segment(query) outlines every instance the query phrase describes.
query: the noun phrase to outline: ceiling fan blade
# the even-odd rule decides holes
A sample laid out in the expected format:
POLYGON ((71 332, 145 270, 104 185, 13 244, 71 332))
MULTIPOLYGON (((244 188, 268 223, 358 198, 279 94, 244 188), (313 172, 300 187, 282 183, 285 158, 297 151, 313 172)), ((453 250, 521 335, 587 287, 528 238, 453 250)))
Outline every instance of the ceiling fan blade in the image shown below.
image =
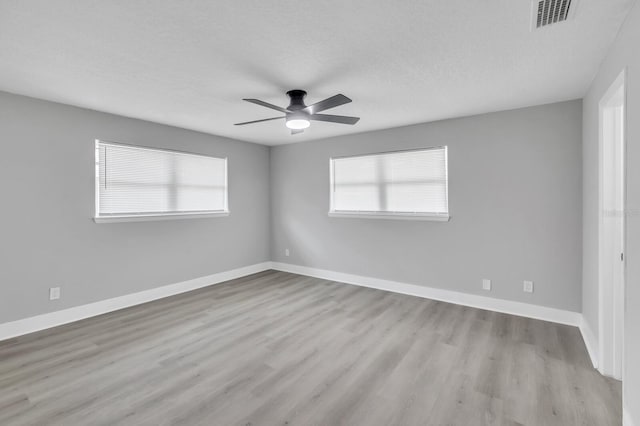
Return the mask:
POLYGON ((292 129, 291 131, 291 135, 295 135, 297 134, 304 133, 304 130, 302 129, 292 129))
POLYGON ((312 120, 330 122, 353 125, 357 123, 360 119, 359 117, 343 116, 339 115, 317 114, 309 115, 309 119, 312 120))
POLYGON ((352 102, 351 99, 342 94, 339 94, 318 102, 303 109, 306 113, 312 114, 352 102))
POLYGON ((258 120, 251 121, 238 123, 234 124, 237 126, 251 124, 268 121, 282 119, 286 117, 273 117, 275 118, 270 118, 258 120))
POLYGON ((262 106, 279 111, 279 112, 286 113, 291 112, 286 109, 266 102, 256 99, 242 99, 245 101, 262 106))

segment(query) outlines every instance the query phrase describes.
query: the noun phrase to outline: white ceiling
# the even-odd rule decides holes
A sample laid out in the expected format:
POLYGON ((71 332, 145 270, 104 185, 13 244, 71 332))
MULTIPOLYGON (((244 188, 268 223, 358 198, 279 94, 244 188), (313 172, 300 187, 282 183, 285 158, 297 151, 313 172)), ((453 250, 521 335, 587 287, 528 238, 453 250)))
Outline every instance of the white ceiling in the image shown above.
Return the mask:
POLYGON ((634 0, 580 0, 573 21, 530 33, 531 0, 190 0, 186 1, 164 0, 0 0, 0 90, 270 145, 301 141, 480 113, 579 98, 583 96, 634 0), (285 91, 298 87, 308 91, 307 105, 341 92, 355 101, 324 113, 361 116, 356 126, 316 122, 302 135, 291 136, 281 120, 236 128, 232 123, 278 116, 278 112, 241 101, 248 96, 286 107, 285 91))

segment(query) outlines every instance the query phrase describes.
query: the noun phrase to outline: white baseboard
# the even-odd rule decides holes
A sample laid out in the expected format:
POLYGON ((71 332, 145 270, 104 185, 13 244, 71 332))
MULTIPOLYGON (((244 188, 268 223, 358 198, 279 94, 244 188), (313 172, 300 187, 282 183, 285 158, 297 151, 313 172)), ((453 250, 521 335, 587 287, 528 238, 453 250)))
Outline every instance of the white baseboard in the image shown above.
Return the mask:
POLYGON ((398 282, 308 267, 277 262, 272 262, 272 269, 335 281, 425 298, 461 305, 504 313, 563 324, 579 327, 582 323, 582 317, 580 313, 518 302, 441 289, 398 282))
POLYGON ((592 361, 596 362, 593 350, 595 341, 590 330, 583 321, 580 313, 562 310, 530 304, 423 286, 296 265, 277 262, 264 262, 253 265, 131 294, 6 323, 0 325, 0 341, 129 307, 201 288, 266 270, 272 269, 362 286, 483 309, 580 327, 592 361))
POLYGON ((623 426, 636 426, 636 424, 632 419, 630 414, 626 406, 626 404, 623 408, 623 426))
POLYGON ((160 287, 79 306, 6 323, 0 324, 0 341, 69 323, 159 299, 201 288, 266 270, 271 269, 271 261, 239 268, 160 287))
POLYGON ((598 367, 598 354, 597 350, 598 346, 598 341, 595 336, 591 328, 583 317, 581 323, 579 327, 589 355, 591 359, 594 368, 597 369, 598 367))

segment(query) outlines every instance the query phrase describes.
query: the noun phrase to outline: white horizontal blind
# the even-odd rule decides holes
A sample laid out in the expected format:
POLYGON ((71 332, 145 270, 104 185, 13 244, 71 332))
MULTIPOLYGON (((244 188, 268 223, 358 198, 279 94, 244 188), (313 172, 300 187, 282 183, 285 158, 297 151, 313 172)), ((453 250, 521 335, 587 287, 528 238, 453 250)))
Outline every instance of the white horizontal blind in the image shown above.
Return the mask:
POLYGON ((331 212, 338 213, 345 212, 395 214, 435 215, 448 216, 447 147, 427 149, 338 158, 331 159, 332 180, 331 185, 331 212))
POLYGON ((115 144, 96 141, 96 209, 97 217, 145 215, 162 215, 196 213, 227 212, 227 168, 226 159, 169 151, 115 144))

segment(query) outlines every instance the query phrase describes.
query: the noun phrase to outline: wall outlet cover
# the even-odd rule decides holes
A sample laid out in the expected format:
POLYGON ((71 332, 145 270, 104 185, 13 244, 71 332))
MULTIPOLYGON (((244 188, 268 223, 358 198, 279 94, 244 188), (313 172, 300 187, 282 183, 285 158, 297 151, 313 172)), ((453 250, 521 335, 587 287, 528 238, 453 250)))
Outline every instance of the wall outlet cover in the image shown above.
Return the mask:
POLYGON ((529 293, 533 293, 534 285, 533 281, 524 281, 523 291, 529 293))
POLYGON ((483 279, 482 284, 482 286, 483 290, 490 291, 491 289, 491 280, 487 279, 483 279))
POLYGON ((290 256, 290 251, 287 247, 287 249, 285 249, 285 256, 288 256, 286 257, 290 256))
POLYGON ((60 287, 49 288, 49 299, 51 300, 55 300, 60 299, 60 287))

